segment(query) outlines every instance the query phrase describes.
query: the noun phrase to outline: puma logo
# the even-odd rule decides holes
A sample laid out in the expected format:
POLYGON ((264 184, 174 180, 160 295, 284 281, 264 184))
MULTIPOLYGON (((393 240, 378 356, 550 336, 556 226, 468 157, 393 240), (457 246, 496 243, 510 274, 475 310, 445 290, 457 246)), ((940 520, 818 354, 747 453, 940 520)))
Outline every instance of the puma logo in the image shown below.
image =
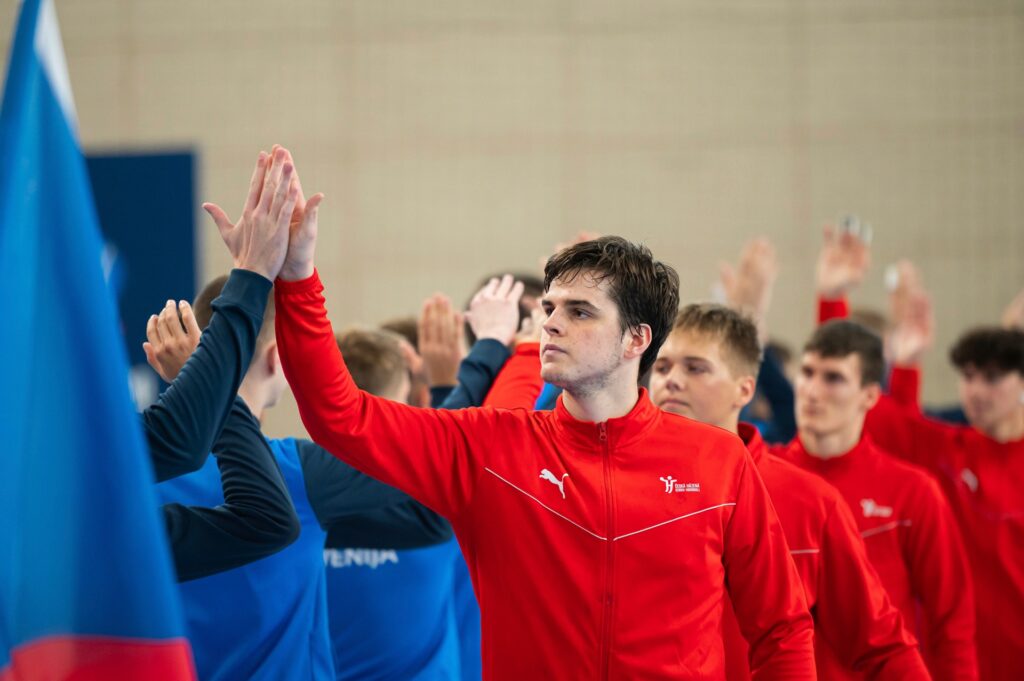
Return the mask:
POLYGON ((558 479, 552 472, 547 469, 543 469, 540 474, 539 478, 549 482, 555 485, 559 488, 562 498, 566 498, 564 487, 564 482, 565 478, 570 477, 568 473, 564 474, 561 479, 558 479))
POLYGON ((872 499, 861 499, 860 504, 865 518, 875 517, 888 518, 893 515, 893 508, 879 505, 872 499))

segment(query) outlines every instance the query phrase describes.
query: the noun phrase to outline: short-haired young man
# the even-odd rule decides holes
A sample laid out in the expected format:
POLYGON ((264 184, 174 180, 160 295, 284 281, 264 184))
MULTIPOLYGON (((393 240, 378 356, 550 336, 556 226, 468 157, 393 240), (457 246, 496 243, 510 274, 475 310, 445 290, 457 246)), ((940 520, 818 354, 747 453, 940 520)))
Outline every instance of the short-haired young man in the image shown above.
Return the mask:
MULTIPOLYGON (((900 613, 895 609, 870 562, 851 511, 837 490, 816 476, 773 456, 755 428, 739 421, 740 411, 753 399, 761 356, 757 327, 749 318, 724 306, 712 304, 687 305, 678 315, 672 333, 660 350, 650 378, 651 399, 662 409, 737 433, 746 444, 776 507, 801 577, 816 627, 815 646, 820 678, 835 678, 831 671, 837 664, 851 670, 857 669, 871 679, 931 679, 912 637, 905 628, 900 613)), ((750 678, 747 648, 733 618, 726 618, 725 638, 729 681, 750 678)))
MULTIPOLYGON (((958 426, 931 420, 920 411, 920 361, 934 339, 931 301, 912 262, 902 261, 891 297, 892 328, 887 339, 891 368, 887 393, 868 414, 864 428, 883 449, 933 472, 956 516, 972 571, 976 612, 976 637, 979 677, 984 681, 1014 681, 1024 676, 1024 572, 1024 507, 1020 491, 1024 486, 1024 331, 1020 330, 1023 295, 1011 303, 1004 315, 1004 328, 982 327, 965 332, 951 349, 950 359, 959 376, 960 398, 969 426, 958 426)), ((819 322, 848 317, 847 295, 862 277, 862 267, 841 267, 832 287, 819 284, 819 322)), ((851 263, 857 260, 848 254, 858 248, 857 244, 826 244, 823 250, 832 250, 834 259, 851 263)))
POLYGON ((972 584, 961 538, 951 511, 936 482, 926 471, 895 459, 877 447, 863 429, 866 415, 879 399, 884 368, 882 340, 859 324, 836 320, 820 326, 804 347, 796 384, 798 437, 779 453, 784 458, 824 477, 842 493, 855 515, 869 555, 892 600, 908 623, 919 622, 913 631, 921 641, 925 660, 935 679, 977 679, 977 662, 974 640, 974 608, 972 584))
POLYGON ((542 361, 543 378, 565 389, 553 413, 473 409, 451 412, 410 408, 366 395, 356 388, 335 345, 314 266, 316 211, 307 211, 300 228, 293 231, 286 262, 276 287, 278 337, 284 367, 309 433, 328 450, 377 478, 405 490, 451 520, 469 565, 482 613, 484 679, 666 679, 721 677, 724 671, 720 632, 723 597, 728 590, 752 647, 754 678, 814 678, 812 622, 779 522, 741 441, 725 432, 660 412, 637 386, 639 374, 649 368, 670 327, 678 304, 678 277, 646 250, 613 236, 581 244, 552 257, 547 266, 542 361))

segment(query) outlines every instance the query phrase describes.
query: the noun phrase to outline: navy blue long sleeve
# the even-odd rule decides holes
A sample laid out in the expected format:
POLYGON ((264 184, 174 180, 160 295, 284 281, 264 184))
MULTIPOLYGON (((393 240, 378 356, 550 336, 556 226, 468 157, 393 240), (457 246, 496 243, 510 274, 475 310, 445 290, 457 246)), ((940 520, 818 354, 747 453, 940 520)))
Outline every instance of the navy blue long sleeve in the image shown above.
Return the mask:
MULTIPOLYGON (((299 452, 302 462, 308 497, 321 524, 328 533, 326 546, 400 549, 415 548, 447 541, 452 535, 451 527, 443 517, 396 489, 386 485, 344 463, 313 442, 299 442, 299 452)), ((476 342, 468 355, 460 365, 457 385, 441 404, 441 408, 456 409, 480 405, 510 354, 506 346, 492 339, 484 339, 476 342)))
POLYGON ((286 547, 299 537, 300 525, 280 470, 255 418, 241 399, 236 397, 231 403, 230 412, 212 449, 221 474, 224 504, 213 508, 167 504, 162 508, 179 582, 199 578, 234 568, 268 556, 286 547))
POLYGON ((251 271, 233 269, 221 294, 212 304, 214 311, 210 323, 201 336, 200 343, 170 387, 162 394, 156 403, 143 412, 142 419, 157 482, 198 470, 204 463, 227 418, 240 384, 250 365, 272 284, 269 280, 251 271))
MULTIPOLYGON (((795 397, 792 384, 786 376, 778 359, 769 348, 764 354, 757 380, 757 389, 769 403, 773 418, 767 423, 758 423, 762 438, 767 442, 775 444, 786 444, 796 436, 795 397)), ((749 416, 741 415, 741 419, 750 421, 749 416)))
POLYGON ((509 349, 499 341, 492 339, 480 339, 474 343, 469 353, 460 364, 458 372, 458 383, 437 407, 445 409, 459 409, 480 406, 483 402, 498 374, 510 356, 509 349))

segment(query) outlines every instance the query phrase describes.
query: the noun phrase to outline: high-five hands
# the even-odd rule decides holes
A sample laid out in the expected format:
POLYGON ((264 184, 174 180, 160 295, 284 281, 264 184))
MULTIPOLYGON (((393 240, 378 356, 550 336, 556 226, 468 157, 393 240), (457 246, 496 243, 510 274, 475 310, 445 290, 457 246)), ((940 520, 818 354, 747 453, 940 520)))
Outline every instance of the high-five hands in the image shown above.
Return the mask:
POLYGON ((233 258, 235 268, 251 270, 271 280, 276 278, 284 262, 288 247, 288 228, 299 192, 293 181, 294 167, 287 159, 284 150, 277 149, 272 156, 260 152, 250 183, 249 194, 243 206, 241 218, 233 224, 221 207, 211 203, 204 203, 203 207, 212 217, 233 258))
POLYGON ((235 268, 248 269, 271 280, 279 276, 286 280, 304 279, 312 274, 317 227, 316 220, 322 193, 305 200, 290 152, 275 144, 270 154, 260 152, 250 183, 248 196, 243 206, 242 215, 236 223, 232 223, 223 209, 212 203, 204 203, 203 207, 212 217, 233 258, 235 268))

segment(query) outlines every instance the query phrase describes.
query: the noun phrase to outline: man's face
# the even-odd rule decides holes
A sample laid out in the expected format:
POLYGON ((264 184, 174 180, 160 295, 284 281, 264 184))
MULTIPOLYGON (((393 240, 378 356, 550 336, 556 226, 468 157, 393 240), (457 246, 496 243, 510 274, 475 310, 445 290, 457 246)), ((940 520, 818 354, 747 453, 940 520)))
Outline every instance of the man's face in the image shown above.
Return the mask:
POLYGON ((1007 419, 1014 417, 1021 406, 1022 395, 1024 395, 1024 378, 1018 371, 1000 372, 993 370, 982 370, 973 365, 968 365, 960 371, 959 392, 965 414, 972 425, 984 432, 990 432, 1007 419))
POLYGON ((559 279, 553 282, 541 301, 546 317, 541 332, 541 375, 544 381, 577 394, 591 394, 604 388, 613 377, 625 370, 626 364, 625 354, 630 334, 622 331, 618 307, 608 293, 609 285, 607 280, 597 283, 584 272, 574 277, 569 283, 559 279))
POLYGON ((650 391, 653 402, 661 409, 727 429, 735 428, 740 410, 753 396, 754 378, 750 376, 736 378, 725 360, 720 342, 706 335, 685 331, 674 331, 661 348, 650 378, 650 391))
POLYGON ((832 434, 849 428, 856 423, 861 428, 866 413, 877 401, 880 390, 876 384, 862 386, 860 359, 855 353, 841 358, 820 356, 812 351, 803 354, 796 382, 796 416, 798 427, 801 431, 808 431, 820 436, 832 434))

